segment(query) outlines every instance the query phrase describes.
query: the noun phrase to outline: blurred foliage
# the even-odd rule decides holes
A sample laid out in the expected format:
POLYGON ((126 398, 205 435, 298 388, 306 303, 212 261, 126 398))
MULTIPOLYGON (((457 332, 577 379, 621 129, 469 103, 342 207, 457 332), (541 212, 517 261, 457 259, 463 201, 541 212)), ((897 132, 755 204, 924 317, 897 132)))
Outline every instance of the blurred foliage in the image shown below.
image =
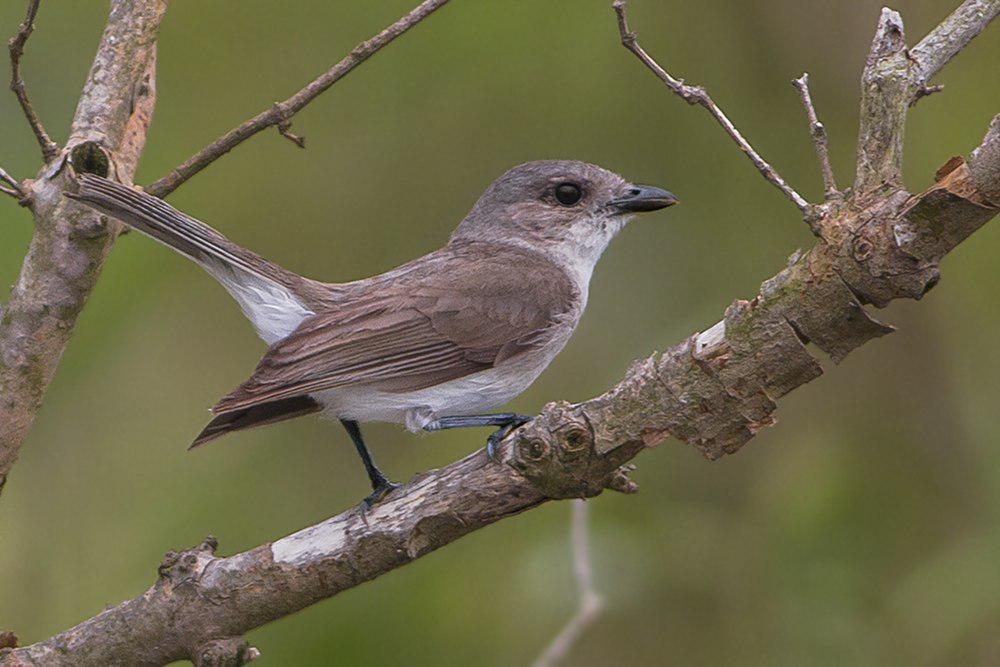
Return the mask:
MULTIPOLYGON (((994 222, 945 260, 942 283, 919 304, 896 304, 881 316, 901 326, 783 402, 780 425, 762 433, 739 455, 709 465, 692 448, 671 442, 639 458, 640 496, 594 500, 593 549, 608 610, 575 651, 572 664, 721 664, 766 665, 997 664, 1000 660, 1000 455, 997 255, 1000 229, 994 222)), ((673 97, 620 46, 607 0, 455 1, 335 86, 294 119, 294 131, 309 139, 305 152, 268 131, 216 163, 169 198, 172 203, 276 261, 307 275, 340 281, 380 272, 440 245, 484 187, 510 165, 536 158, 586 159, 679 193, 684 204, 635 224, 615 242, 595 275, 589 311, 565 353, 513 407, 530 413, 550 399, 587 399, 618 379, 630 361, 714 323, 732 299, 752 295, 794 249, 812 243, 794 208, 762 180, 708 116, 673 97)), ((0 505, 0 625, 30 643, 63 629, 149 586, 162 553, 215 533, 230 554, 315 522, 360 500, 367 481, 340 427, 308 419, 234 436, 189 454, 185 446, 208 418, 204 409, 249 374, 263 348, 226 294, 194 266, 135 233, 120 240, 86 310, 0 505)), ((569 505, 552 504, 468 537, 434 555, 250 635, 269 665, 524 664, 556 633, 575 603, 567 541, 569 505)), ((789 80, 807 69, 841 185, 852 180, 858 79, 880 6, 875 1, 632 1, 632 21, 645 47, 677 75, 705 85, 756 147, 801 192, 815 199, 822 190, 802 111, 789 80)), ((415 0, 277 3, 259 0, 172 3, 162 32, 156 115, 137 181, 148 183, 227 129, 292 92, 411 6, 415 0)), ((939 77, 948 88, 913 109, 907 130, 907 183, 920 190, 944 160, 974 148, 999 105, 1000 27, 993 27, 939 77)), ((61 142, 105 19, 106 1, 44 2, 23 66, 36 109, 61 142)), ((397 480, 453 460, 479 445, 483 432, 449 432, 418 438, 386 425, 366 429, 379 461, 397 480)), ((0 164, 22 178, 38 169, 37 149, 11 95, 0 96, 0 164)), ((7 200, 0 207, 0 283, 13 283, 32 230, 28 214, 7 200)), ((912 44, 959 1, 898 0, 912 44)), ((23 1, 0 4, 0 32, 12 34, 23 13, 23 1)))

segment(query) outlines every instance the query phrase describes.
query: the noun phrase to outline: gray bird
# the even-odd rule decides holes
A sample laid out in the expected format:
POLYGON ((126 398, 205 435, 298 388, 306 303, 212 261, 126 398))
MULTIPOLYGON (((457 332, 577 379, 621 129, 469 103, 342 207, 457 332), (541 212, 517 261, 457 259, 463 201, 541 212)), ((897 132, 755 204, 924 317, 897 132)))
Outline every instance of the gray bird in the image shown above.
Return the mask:
POLYGON ((629 183, 613 172, 578 161, 538 161, 516 166, 490 185, 442 248, 381 275, 339 285, 303 278, 232 242, 207 225, 142 192, 88 173, 79 177, 79 193, 66 195, 119 220, 192 259, 227 289, 269 347, 251 377, 211 408, 214 417, 194 441, 193 448, 227 433, 318 412, 341 421, 356 446, 374 490, 364 501, 368 507, 395 487, 375 465, 362 437, 358 422, 400 422, 413 432, 472 426, 498 426, 487 442, 488 455, 505 435, 531 418, 513 413, 486 414, 524 391, 564 347, 584 312, 592 270, 609 243, 635 213, 671 207, 678 199, 667 190, 629 183))

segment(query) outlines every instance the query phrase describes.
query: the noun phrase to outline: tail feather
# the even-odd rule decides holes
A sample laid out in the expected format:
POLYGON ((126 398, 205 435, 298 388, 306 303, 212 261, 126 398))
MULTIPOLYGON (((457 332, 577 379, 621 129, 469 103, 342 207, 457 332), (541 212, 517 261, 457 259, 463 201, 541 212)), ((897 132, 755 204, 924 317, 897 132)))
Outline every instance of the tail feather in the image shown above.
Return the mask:
POLYGON ((305 295, 315 292, 318 284, 292 273, 232 242, 211 227, 175 209, 156 197, 92 174, 81 174, 79 178, 79 193, 65 193, 70 198, 110 215, 193 260, 218 280, 237 301, 260 335, 270 345, 291 333, 304 318, 312 314, 311 299, 305 295))
POLYGON ((67 197, 83 202, 116 218, 196 261, 203 261, 205 257, 212 257, 231 266, 272 281, 274 276, 265 275, 260 265, 269 263, 251 252, 234 244, 221 234, 206 224, 184 214, 157 198, 93 174, 82 174, 79 178, 79 193, 66 193, 67 197))
POLYGON ((321 406, 312 398, 303 395, 279 400, 229 412, 222 413, 213 418, 188 448, 192 449, 233 431, 262 426, 321 411, 321 406))

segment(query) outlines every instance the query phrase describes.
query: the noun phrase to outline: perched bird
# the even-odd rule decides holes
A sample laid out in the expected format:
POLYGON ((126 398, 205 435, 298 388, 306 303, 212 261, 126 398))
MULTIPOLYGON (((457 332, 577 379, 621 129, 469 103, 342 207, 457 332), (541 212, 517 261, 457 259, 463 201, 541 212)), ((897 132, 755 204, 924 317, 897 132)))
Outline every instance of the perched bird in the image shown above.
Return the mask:
POLYGON ((356 446, 374 490, 364 501, 368 507, 395 487, 376 466, 362 438, 359 422, 399 422, 412 431, 472 426, 499 426, 488 440, 488 454, 507 433, 531 418, 513 413, 485 414, 520 394, 538 377, 567 342, 584 312, 592 270, 610 241, 634 214, 669 207, 678 200, 667 190, 629 183, 613 172, 578 161, 536 161, 514 167, 490 185, 442 248, 381 275, 339 285, 303 278, 228 240, 217 231, 145 193, 91 174, 80 175, 78 193, 66 195, 117 219, 197 262, 231 294, 269 347, 251 377, 212 407, 213 418, 191 445, 198 446, 227 433, 318 412, 341 421, 356 446))

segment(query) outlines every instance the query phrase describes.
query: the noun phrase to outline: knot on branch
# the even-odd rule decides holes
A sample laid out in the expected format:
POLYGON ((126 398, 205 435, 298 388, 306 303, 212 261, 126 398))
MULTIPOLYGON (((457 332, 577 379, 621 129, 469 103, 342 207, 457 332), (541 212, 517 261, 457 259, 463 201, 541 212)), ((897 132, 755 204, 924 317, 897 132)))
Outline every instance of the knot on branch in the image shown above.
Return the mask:
POLYGON ((580 406, 557 401, 546 406, 540 416, 517 432, 508 463, 526 477, 547 497, 557 499, 589 497, 599 495, 606 487, 629 494, 638 488, 626 475, 632 468, 618 467, 611 457, 603 456, 597 452, 594 430, 580 406))
POLYGON ((249 646, 246 640, 240 637, 213 640, 200 645, 194 652, 193 661, 196 667, 240 667, 250 662, 260 656, 259 650, 249 646))
POLYGON ((172 550, 167 552, 157 570, 160 583, 166 586, 174 587, 198 577, 204 570, 208 563, 212 561, 218 545, 217 539, 209 534, 199 545, 179 553, 172 550))

